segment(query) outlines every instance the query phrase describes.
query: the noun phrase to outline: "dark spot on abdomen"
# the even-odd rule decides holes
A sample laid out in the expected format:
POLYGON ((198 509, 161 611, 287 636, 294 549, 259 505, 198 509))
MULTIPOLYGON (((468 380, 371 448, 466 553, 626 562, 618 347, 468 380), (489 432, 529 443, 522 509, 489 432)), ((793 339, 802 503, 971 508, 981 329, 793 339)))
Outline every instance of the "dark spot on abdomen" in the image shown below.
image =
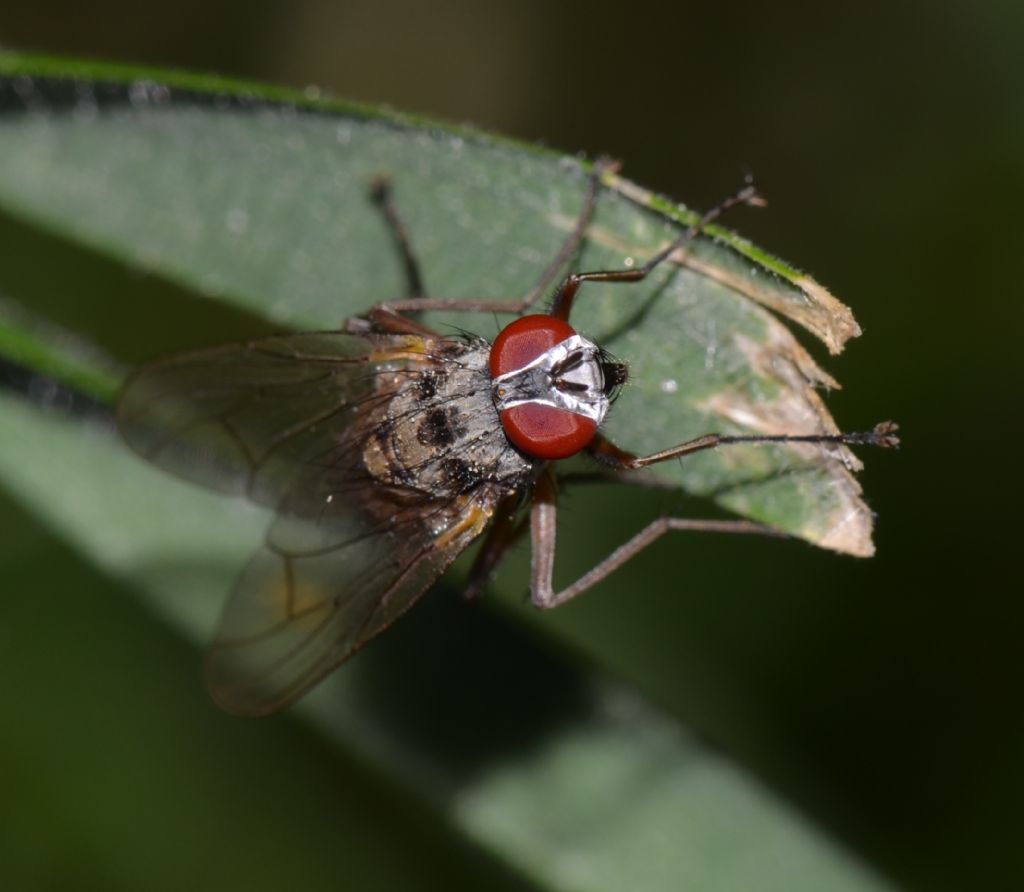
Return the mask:
POLYGON ((435 408, 426 413, 417 428, 417 439, 423 446, 445 447, 451 445, 454 441, 456 436, 455 425, 455 409, 435 408))

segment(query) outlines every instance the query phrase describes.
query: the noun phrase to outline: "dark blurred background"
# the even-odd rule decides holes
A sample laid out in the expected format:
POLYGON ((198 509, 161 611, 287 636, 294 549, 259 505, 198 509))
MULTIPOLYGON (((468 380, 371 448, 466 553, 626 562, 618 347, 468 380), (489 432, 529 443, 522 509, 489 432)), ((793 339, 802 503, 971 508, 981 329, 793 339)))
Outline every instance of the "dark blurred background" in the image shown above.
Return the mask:
POLYGON ((746 236, 811 273, 854 309, 866 333, 835 360, 809 345, 846 387, 828 401, 842 427, 863 428, 886 416, 901 421, 905 446, 897 455, 871 455, 862 481, 878 519, 878 557, 862 563, 786 544, 756 543, 723 580, 715 565, 737 554, 711 542, 688 554, 681 542, 649 560, 686 553, 684 572, 702 596, 678 647, 687 651, 675 667, 715 681, 714 698, 695 691, 693 680, 666 673, 660 699, 899 882, 915 889, 1021 888, 1024 872, 1020 843, 1024 785, 1020 650, 1024 613, 1014 552, 1019 521, 1016 429, 1020 407, 1022 295, 1018 280, 1021 199, 1024 195, 1024 7, 1010 2, 863 4, 674 3, 414 1, 181 3, 6 4, 0 13, 0 44, 6 47, 201 70, 302 87, 313 83, 335 94, 474 125, 565 150, 622 158, 629 178, 699 208, 716 203, 751 169, 771 205, 737 224, 746 236), (752 736, 738 732, 736 714, 763 717, 752 736))

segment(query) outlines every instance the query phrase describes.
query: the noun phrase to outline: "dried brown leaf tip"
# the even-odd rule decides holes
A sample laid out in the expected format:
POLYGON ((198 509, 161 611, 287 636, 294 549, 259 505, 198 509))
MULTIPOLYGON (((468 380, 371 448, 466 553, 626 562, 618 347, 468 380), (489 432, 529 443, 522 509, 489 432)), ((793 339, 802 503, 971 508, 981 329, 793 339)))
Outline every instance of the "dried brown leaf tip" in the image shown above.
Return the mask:
MULTIPOLYGON (((728 458, 751 469, 747 480, 717 495, 718 501, 732 510, 748 516, 763 517, 765 492, 770 485, 786 481, 784 490, 799 507, 791 532, 817 546, 857 556, 869 556, 875 552, 872 540, 873 515, 862 499, 862 488, 854 475, 863 465, 846 445, 790 443, 767 452, 757 445, 732 452, 728 458)), ((839 429, 815 388, 838 386, 814 361, 780 320, 764 312, 765 337, 759 341, 734 333, 733 342, 746 358, 753 373, 772 386, 761 388, 762 396, 752 398, 749 388, 725 388, 705 399, 698 407, 726 428, 770 436, 795 433, 836 434, 839 429)))

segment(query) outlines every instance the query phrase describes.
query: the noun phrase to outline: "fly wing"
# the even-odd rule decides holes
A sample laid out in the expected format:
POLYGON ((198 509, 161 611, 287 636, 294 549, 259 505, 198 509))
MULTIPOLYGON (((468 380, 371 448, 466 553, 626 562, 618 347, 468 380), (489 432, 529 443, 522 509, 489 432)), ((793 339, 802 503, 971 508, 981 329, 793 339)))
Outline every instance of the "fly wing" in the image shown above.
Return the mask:
MULTIPOLYGON (((429 351, 429 341, 405 336, 362 337, 337 331, 278 336, 176 355, 145 366, 126 384, 118 404, 118 425, 129 445, 150 461, 182 477, 228 493, 245 495, 274 509, 298 471, 311 463, 323 466, 346 444, 353 421, 388 397, 378 380, 379 374, 400 375, 411 358, 429 351)), ((299 499, 293 499, 292 512, 299 511, 299 499)))
POLYGON ((221 618, 219 632, 207 659, 207 680, 214 698, 228 711, 244 715, 263 715, 288 705, 400 616, 482 530, 493 512, 494 501, 486 491, 442 500, 396 488, 350 482, 346 498, 329 502, 318 519, 279 514, 264 545, 243 572, 221 618))
POLYGON ((445 357, 441 342, 422 336, 328 332, 279 336, 174 356, 142 368, 127 384, 118 403, 118 424, 129 444, 146 458, 177 475, 229 493, 243 494, 277 511, 264 545, 245 568, 226 606, 206 667, 212 694, 228 711, 246 715, 266 714, 289 704, 403 613, 487 524, 497 499, 486 485, 467 494, 443 497, 374 479, 366 469, 363 453, 408 379, 445 357))

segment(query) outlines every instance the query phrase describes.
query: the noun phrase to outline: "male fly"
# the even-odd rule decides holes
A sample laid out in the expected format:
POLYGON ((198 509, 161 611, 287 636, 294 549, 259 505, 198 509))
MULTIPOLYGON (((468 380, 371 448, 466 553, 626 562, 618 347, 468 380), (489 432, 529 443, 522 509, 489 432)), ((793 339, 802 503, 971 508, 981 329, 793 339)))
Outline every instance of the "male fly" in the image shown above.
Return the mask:
POLYGON ((556 507, 554 462, 584 452, 614 471, 627 471, 734 443, 793 442, 896 446, 895 425, 887 421, 868 433, 725 437, 711 433, 646 456, 635 456, 601 434, 602 421, 627 378, 627 368, 569 325, 575 296, 585 282, 639 282, 729 207, 761 202, 749 185, 712 210, 642 266, 633 269, 571 273, 557 286, 549 313, 526 313, 576 251, 589 224, 601 175, 610 165, 596 164, 575 228, 535 289, 524 299, 497 303, 424 297, 418 266, 385 180, 375 183, 373 194, 396 235, 409 279, 409 298, 376 306, 338 331, 287 334, 172 356, 143 367, 126 384, 118 406, 119 425, 129 444, 147 459, 187 479, 252 499, 276 511, 264 543, 242 573, 224 610, 206 665, 212 696, 228 711, 249 715, 268 714, 293 702, 406 611, 472 541, 488 530, 467 585, 476 594, 513 544, 529 528, 532 551, 531 594, 535 606, 553 608, 584 591, 669 530, 692 529, 732 532, 773 532, 751 521, 659 518, 569 586, 557 592, 553 586, 556 507), (515 315, 491 343, 480 337, 441 335, 416 320, 420 310, 487 311, 515 315), (530 503, 526 518, 516 518, 524 499, 530 503))

